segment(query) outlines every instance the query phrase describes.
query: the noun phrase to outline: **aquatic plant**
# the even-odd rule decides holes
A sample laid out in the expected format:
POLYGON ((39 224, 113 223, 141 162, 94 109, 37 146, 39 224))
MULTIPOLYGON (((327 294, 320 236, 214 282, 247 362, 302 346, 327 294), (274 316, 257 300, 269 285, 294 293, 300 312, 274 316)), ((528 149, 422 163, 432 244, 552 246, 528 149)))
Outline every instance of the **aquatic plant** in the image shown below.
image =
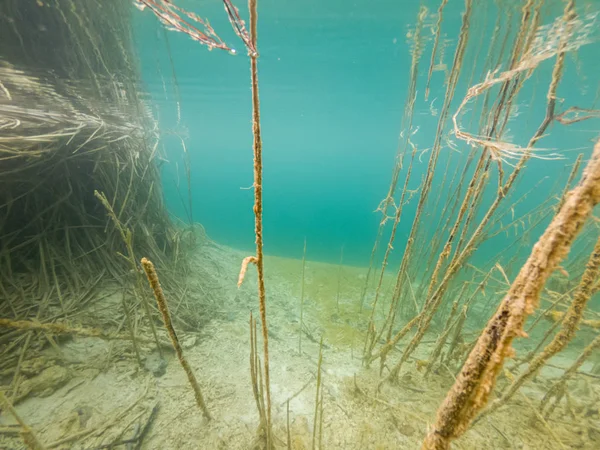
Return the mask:
MULTIPOLYGON (((133 250, 132 235, 131 231, 120 222, 111 205, 104 194, 94 190, 94 194, 106 209, 109 216, 114 225, 118 230, 127 250, 127 256, 123 257, 128 260, 131 268, 130 270, 135 274, 136 278, 137 289, 134 289, 135 297, 139 300, 140 296, 142 304, 159 352, 162 357, 162 355, 152 315, 147 298, 143 295, 141 276, 138 271, 134 252, 133 250)), ((128 324, 132 338, 132 342, 139 364, 141 365, 139 353, 134 337, 134 332, 132 323, 127 305, 124 302, 124 311, 128 320, 128 324)))
MULTIPOLYGON (((226 12, 233 29, 243 42, 247 49, 250 60, 252 101, 252 120, 254 167, 254 181, 253 185, 255 199, 254 203, 256 255, 244 258, 238 280, 238 287, 242 285, 248 266, 251 262, 257 267, 258 277, 258 285, 259 307, 263 339, 265 391, 266 395, 266 442, 267 448, 271 448, 272 444, 271 429, 271 405, 267 318, 266 313, 266 299, 264 279, 263 237, 262 216, 262 144, 260 122, 257 61, 258 57, 257 44, 257 0, 249 0, 250 24, 250 32, 247 31, 236 7, 228 0, 223 0, 226 12)), ((148 6, 163 24, 172 26, 175 31, 183 32, 210 49, 217 48, 236 53, 233 49, 224 44, 207 22, 195 14, 176 6, 172 2, 164 0, 136 0, 143 6, 148 6), (181 13, 204 27, 205 32, 202 32, 181 17, 178 13, 181 13)))
POLYGON ((527 369, 518 376, 510 385, 502 395, 491 404, 482 414, 487 414, 492 412, 500 407, 508 401, 525 381, 534 376, 545 363, 553 356, 565 348, 575 335, 577 329, 583 318, 583 313, 592 293, 592 289, 596 282, 600 271, 600 238, 596 244, 591 254, 585 271, 576 289, 569 307, 561 323, 561 328, 544 350, 533 358, 529 363, 527 369))
POLYGON ((583 350, 578 357, 556 382, 550 387, 541 401, 539 409, 544 415, 546 417, 550 416, 562 399, 566 394, 566 384, 575 374, 590 355, 600 347, 600 335, 597 335, 583 350))
MULTIPOLYGON (((338 433, 333 419, 348 406, 335 398, 337 385, 323 383, 323 349, 352 335, 351 360, 356 336, 363 342, 361 363, 349 392, 360 407, 372 407, 382 427, 393 426, 402 434, 385 432, 393 439, 422 440, 412 427, 403 428, 399 413, 426 426, 425 412, 405 411, 403 390, 418 392, 418 404, 436 408, 435 389, 451 387, 423 448, 448 448, 478 417, 484 418, 506 404, 519 413, 523 404, 512 401, 517 393, 531 415, 559 446, 565 444, 549 417, 564 397, 573 418, 570 381, 600 344, 598 316, 585 307, 600 289, 597 279, 599 243, 590 257, 588 243, 598 239, 598 219, 585 221, 600 198, 598 145, 579 185, 572 187, 588 154, 582 153, 557 176, 538 175, 535 159, 565 159, 575 154, 543 147, 541 140, 558 126, 568 126, 600 117, 594 103, 585 108, 560 100, 559 84, 569 69, 567 56, 595 38, 592 15, 576 13, 574 1, 561 2, 561 14, 543 0, 481 2, 465 1, 457 40, 446 39, 446 21, 453 15, 447 0, 437 0, 436 9, 423 3, 407 35, 410 60, 401 129, 388 185, 376 211, 381 214, 366 273, 358 282, 344 263, 344 246, 335 273, 307 263, 305 239, 301 266, 294 263, 294 281, 301 272, 300 304, 283 310, 293 330, 299 314, 298 352, 289 352, 303 369, 314 362, 308 351, 319 345, 315 394, 306 401, 315 408, 301 419, 307 447, 320 448, 338 433), (547 392, 539 408, 520 389, 572 341, 580 355, 564 373, 547 392), (535 126, 522 142, 510 134, 515 118, 533 101, 546 110, 539 123, 533 114, 521 124, 535 126), (418 134, 420 114, 434 116, 435 135, 418 134), (477 250, 487 242, 500 245, 487 256, 477 250), (324 390, 333 399, 325 422, 324 390), (411 202, 413 210, 405 240, 403 227, 411 202), (446 78, 441 88, 431 83, 437 71, 446 78), (514 365, 506 365, 514 344, 519 353, 514 365), (593 340, 585 346, 573 338, 580 325, 579 335, 593 340), (445 96, 439 108, 428 98, 437 94, 445 96), (369 378, 378 393, 358 386, 369 378), (497 383, 499 399, 487 404, 497 383), (339 300, 355 294, 356 304, 339 300), (530 244, 547 227, 537 245, 530 244), (329 280, 326 290, 314 286, 329 280), (573 243, 569 259, 562 257, 573 243), (547 81, 544 66, 552 71, 547 81), (419 104, 422 91, 427 104, 419 104)), ((95 102, 86 101, 87 89, 65 82, 36 76, 19 66, 0 63, 0 113, 9 118, 0 145, 0 173, 0 187, 27 178, 29 184, 0 197, 0 257, 5 270, 0 276, 0 294, 8 301, 0 303, 3 355, 0 367, 11 380, 5 394, 13 405, 18 399, 28 354, 44 345, 60 355, 59 336, 82 336, 112 341, 130 341, 140 366, 147 346, 174 347, 204 417, 210 417, 197 381, 174 329, 198 330, 209 291, 218 290, 219 307, 232 275, 240 289, 251 265, 257 266, 258 315, 240 290, 230 314, 250 308, 250 384, 259 416, 253 446, 270 449, 279 446, 277 433, 287 432, 287 448, 296 447, 299 422, 289 404, 313 383, 312 374, 303 387, 272 411, 268 341, 288 339, 295 351, 297 336, 281 333, 267 314, 263 244, 263 161, 259 103, 256 0, 249 0, 249 30, 231 0, 222 0, 231 27, 244 44, 250 60, 253 140, 254 254, 244 257, 224 285, 205 290, 200 302, 190 292, 213 268, 221 274, 223 261, 209 261, 215 248, 204 249, 189 283, 176 282, 190 274, 185 251, 198 236, 207 241, 202 226, 193 223, 190 149, 182 131, 167 131, 181 140, 188 199, 177 188, 189 227, 175 228, 163 208, 158 173, 162 160, 156 123, 139 97, 129 40, 121 35, 129 29, 127 21, 110 13, 105 33, 72 0, 56 0, 56 16, 88 39, 74 51, 75 74, 82 73, 95 102), (105 279, 116 280, 120 296, 110 307, 124 311, 113 323, 81 323, 74 316, 97 299, 94 290, 105 279), (161 339, 153 324, 156 318, 136 255, 148 256, 141 261, 171 342, 161 339), (19 103, 34 93, 41 94, 40 107, 12 114, 4 100, 19 103), (118 65, 103 50, 105 38, 120 49, 118 65), (72 183, 54 187, 45 184, 59 171, 72 183), (77 181, 72 175, 80 162, 89 180, 77 181), (22 213, 30 223, 24 232, 12 221, 22 213), (63 219, 71 214, 81 219, 62 227, 63 219), (161 269, 162 288, 151 260, 161 269), (36 176, 46 181, 33 187, 36 176)), ((179 126, 181 119, 179 84, 168 40, 169 31, 181 32, 207 48, 237 53, 203 18, 176 5, 172 0, 133 0, 135 6, 158 17, 169 58, 179 126)), ((77 433, 49 444, 51 448, 79 438, 77 433)), ((0 38, 8 35, 5 18, 0 13, 0 38)), ((104 447, 134 443, 120 436, 104 447)), ((363 435, 373 435, 378 423, 365 426, 363 435)), ((117 349, 132 361, 128 344, 117 349)), ((117 414, 98 434, 124 417, 117 414)), ((514 439, 489 423, 508 443, 514 439)), ((366 449, 373 441, 357 443, 366 449)), ((24 58, 45 57, 37 52, 24 58)))
POLYGON ((321 449, 321 436, 323 416, 323 399, 322 376, 322 359, 323 339, 321 336, 319 347, 319 351, 317 367, 316 387, 315 402, 315 409, 313 421, 313 428, 312 449, 315 450, 318 436, 319 447, 317 448, 321 449), (319 424, 318 432, 317 429, 317 424, 319 424))
MULTIPOLYGON (((138 311, 129 294, 139 295, 130 279, 138 273, 125 255, 132 248, 171 268, 164 276, 166 287, 177 291, 174 281, 187 272, 179 247, 185 234, 173 226, 163 202, 158 164, 160 158, 155 122, 140 94, 126 4, 120 1, 88 2, 56 1, 42 7, 11 0, 0 5, 0 128, 0 258, 3 270, 0 280, 0 315, 21 323, 36 321, 46 324, 71 318, 106 296, 99 289, 112 281, 118 284, 135 357, 141 363, 139 345, 152 321, 138 321, 138 311), (104 200, 119 223, 126 224, 128 239, 107 220, 107 210, 94 196, 94 190, 102 191, 104 200)), ((14 402, 21 385, 23 363, 37 354, 39 348, 49 343, 56 350, 58 346, 51 332, 38 333, 31 329, 3 331, 2 339, 14 339, 14 344, 7 348, 2 358, 9 365, 12 380, 7 388, 8 395, 14 402)), ((118 335, 122 324, 109 324, 92 321, 85 328, 108 327, 105 334, 118 335)), ((185 307, 179 320, 188 312, 185 307)))
POLYGON ((268 432, 267 425, 267 416, 265 408, 265 402, 264 387, 262 371, 258 350, 257 337, 257 330, 256 321, 250 312, 250 367, 251 381, 253 392, 259 415, 259 437, 266 441, 268 432))
POLYGON ((268 449, 273 446, 271 432, 272 425, 271 416, 271 403, 268 338, 268 331, 266 309, 266 296, 264 278, 264 267, 263 246, 262 205, 262 144, 260 123, 257 60, 258 56, 257 47, 257 0, 249 0, 250 22, 250 38, 249 42, 244 41, 248 47, 251 67, 252 115, 253 149, 254 157, 254 205, 256 254, 252 262, 256 265, 258 274, 258 285, 259 307, 263 339, 264 369, 266 400, 266 443, 268 449))
POLYGON ((438 9, 438 17, 436 23, 434 27, 434 41, 433 48, 431 54, 429 69, 427 76, 427 81, 425 89, 425 101, 427 101, 429 97, 430 84, 435 63, 434 64, 439 42, 441 30, 441 25, 443 18, 443 11, 447 3, 447 0, 442 0, 438 9))
MULTIPOLYGON (((405 103, 403 122, 406 122, 407 132, 400 135, 403 143, 398 149, 388 192, 385 198, 378 207, 377 211, 381 211, 383 217, 379 225, 376 238, 371 253, 368 270, 366 275, 364 287, 361 293, 360 306, 362 310, 377 250, 383 235, 384 226, 388 220, 388 209, 393 202, 393 198, 399 178, 400 172, 403 166, 403 162, 412 129, 412 125, 416 95, 416 87, 418 72, 418 63, 422 54, 423 43, 421 41, 421 35, 423 23, 427 12, 426 8, 420 8, 418 19, 413 36, 413 44, 411 54, 410 87, 409 94, 405 103)), ((396 229, 401 215, 404 197, 406 192, 407 185, 410 178, 410 172, 406 177, 401 201, 396 208, 394 220, 394 228, 385 254, 388 255, 394 240, 396 229)), ((381 282, 387 263, 386 258, 380 275, 379 290, 381 282)), ((375 309, 378 297, 377 292, 375 301, 374 299, 373 309, 375 309)), ((411 165, 417 148, 413 146, 413 156, 411 160, 411 165)), ((370 328, 375 325, 371 323, 370 328)))
POLYGON ((299 320, 299 340, 298 345, 299 353, 302 354, 302 335, 304 331, 303 328, 304 297, 305 279, 306 257, 306 237, 304 241, 302 263, 301 288, 300 302, 299 311, 300 309, 299 320))
POLYGON ((142 258, 141 264, 145 272, 150 286, 153 292, 166 329, 178 359, 185 372, 190 384, 192 387, 196 401, 206 419, 210 420, 211 416, 205 403, 202 393, 192 369, 184 355, 172 322, 168 306, 155 269, 153 263, 146 258, 142 258))
POLYGON ((511 346, 514 337, 524 336, 523 326, 527 316, 533 313, 538 305, 540 293, 545 283, 560 262, 567 254, 575 238, 591 214, 592 210, 600 201, 600 142, 595 147, 592 157, 585 170, 579 185, 572 190, 564 204, 535 245, 529 258, 519 273, 497 311, 487 324, 475 347, 471 352, 452 388, 438 411, 436 422, 423 444, 423 449, 442 449, 449 448, 450 442, 464 432, 475 415, 486 404, 504 360, 514 352, 511 346))

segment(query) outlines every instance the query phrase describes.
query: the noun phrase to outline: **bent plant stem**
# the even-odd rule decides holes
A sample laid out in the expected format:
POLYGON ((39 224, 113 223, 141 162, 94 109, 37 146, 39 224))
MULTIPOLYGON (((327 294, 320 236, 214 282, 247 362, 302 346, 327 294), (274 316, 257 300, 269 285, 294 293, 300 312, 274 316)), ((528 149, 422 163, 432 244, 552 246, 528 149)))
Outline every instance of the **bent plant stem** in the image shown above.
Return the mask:
POLYGON ((191 367, 185 357, 172 323, 166 300, 159 281, 156 271, 152 262, 143 257, 141 264, 146 274, 150 286, 155 296, 159 310, 162 316, 164 324, 180 363, 183 368, 192 387, 196 401, 206 419, 210 420, 211 418, 199 386, 191 367))
MULTIPOLYGON (((157 350, 162 358, 163 355, 154 323, 148 300, 143 294, 143 287, 142 276, 140 276, 133 249, 133 236, 131 230, 123 226, 104 193, 94 191, 94 195, 96 196, 106 209, 114 225, 118 230, 125 245, 127 250, 127 257, 125 258, 129 263, 136 278, 137 289, 134 289, 134 295, 139 301, 139 296, 142 297, 141 301, 154 338, 156 342, 157 350)), ((133 325, 128 320, 128 327, 133 325)), ((134 330, 130 334, 135 335, 134 330)))
POLYGON ((534 312, 538 304, 540 294, 547 280, 567 254, 574 240, 591 214, 593 209, 600 201, 600 141, 595 146, 592 157, 578 186, 572 190, 560 211, 554 218, 533 248, 530 255, 495 314, 488 323, 466 361, 455 382, 438 411, 436 421, 423 444, 422 449, 449 449, 451 441, 464 433, 479 410, 484 407, 494 386, 496 378, 502 367, 505 358, 512 355, 514 351, 511 345, 514 338, 524 335, 523 325, 528 315, 534 312))
POLYGON ((384 368, 387 355, 408 332, 417 324, 422 315, 418 314, 410 320, 394 337, 383 345, 378 353, 370 358, 371 362, 372 361, 380 357, 380 376, 383 372, 383 368, 384 368))
MULTIPOLYGON (((441 301, 450 281, 477 247, 478 243, 481 239, 483 231, 504 198, 513 185, 518 175, 532 155, 533 146, 539 141, 554 118, 556 101, 556 91, 564 69, 564 62, 566 54, 567 42, 574 13, 574 4, 572 0, 565 6, 564 20, 567 25, 567 30, 561 40, 552 74, 552 78, 548 89, 546 114, 544 119, 529 142, 517 164, 505 183, 503 185, 503 172, 500 161, 498 159, 498 189, 496 197, 461 252, 454 255, 443 277, 431 298, 431 308, 434 312, 441 301)), ((417 346, 424 335, 431 320, 431 315, 426 315, 415 336, 404 353, 399 365, 406 361, 417 346)), ((460 110, 469 99, 469 93, 453 117, 457 137, 468 140, 473 137, 467 133, 463 132, 458 128, 457 120, 460 110)), ((484 148, 494 154, 493 142, 485 141, 484 148)), ((525 69, 516 69, 508 72, 513 76, 525 69)), ((511 78, 506 76, 497 79, 505 82, 511 78)), ((537 61, 537 63, 526 67, 532 69, 541 61, 537 61)))

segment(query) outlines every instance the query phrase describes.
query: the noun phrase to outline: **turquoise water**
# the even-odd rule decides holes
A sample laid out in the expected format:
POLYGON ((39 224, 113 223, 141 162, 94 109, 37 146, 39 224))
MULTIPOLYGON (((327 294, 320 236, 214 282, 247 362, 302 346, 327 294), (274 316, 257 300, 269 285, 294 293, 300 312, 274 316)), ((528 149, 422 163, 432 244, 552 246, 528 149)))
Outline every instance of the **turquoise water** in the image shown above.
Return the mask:
MULTIPOLYGON (((587 219, 568 257, 548 275, 542 270, 551 256, 524 267, 536 241, 556 214, 562 194, 578 182, 599 136, 600 2, 578 0, 571 44, 555 99, 546 97, 556 65, 556 32, 546 32, 570 3, 559 0, 288 1, 258 0, 258 57, 264 172, 264 293, 253 263, 239 284, 240 263, 255 252, 250 66, 243 44, 232 30, 221 0, 179 0, 176 5, 206 18, 237 55, 208 48, 163 26, 150 11, 119 0, 7 0, 0 4, 0 411, 0 448, 20 448, 36 435, 47 448, 267 449, 271 429, 278 448, 308 449, 321 448, 360 449, 419 448, 433 428, 443 428, 445 397, 465 378, 486 397, 489 384, 471 368, 488 368, 509 353, 497 343, 516 334, 515 353, 501 361, 491 397, 462 410, 473 410, 509 392, 516 393, 490 417, 478 416, 452 448, 597 448, 600 437, 600 374, 598 292, 598 216, 587 219), (520 91, 512 101, 504 132, 493 137, 506 149, 525 146, 545 119, 548 104, 556 103, 555 117, 574 107, 585 108, 590 119, 569 125, 552 120, 526 165, 479 235, 474 231, 498 196, 497 183, 512 172, 517 158, 486 158, 481 197, 467 189, 480 156, 491 151, 458 138, 452 122, 464 99, 482 80, 500 76, 509 66, 523 6, 542 5, 534 58, 550 47, 552 53, 516 85, 514 77, 506 86, 520 91), (391 216, 378 239, 381 211, 399 155, 404 155, 388 216, 395 214, 411 161, 406 136, 418 148, 394 242, 391 216), (472 5, 464 59, 445 121, 439 124, 466 6, 472 5), (406 123, 416 27, 421 30, 412 125, 406 123), (424 98, 439 4, 445 5, 429 98, 424 98), (539 414, 555 387, 568 393, 544 419, 539 414), (427 171, 438 126, 441 130, 441 149, 435 170, 427 171), (433 181, 417 227, 413 224, 428 176, 433 181), (248 337, 253 318, 257 320, 257 367, 248 337), (565 347, 530 374, 536 360, 563 343, 565 347), (264 392, 272 421, 264 427, 260 394, 264 392), (411 252, 407 251, 413 229, 418 229, 411 252), (516 274, 528 266, 526 284, 516 274), (383 255, 393 247, 386 267, 383 255)), ((481 107, 485 94, 465 104, 456 126, 472 135, 483 133, 503 95, 499 83, 489 90, 488 109, 481 107)), ((547 247, 558 247, 562 237, 558 232, 547 247)), ((247 6, 239 1, 241 17, 248 18, 247 6)), ((564 233, 570 223, 553 227, 564 233)))
MULTIPOLYGON (((300 257, 305 236, 311 259, 336 262, 343 244, 346 263, 366 266, 380 217, 374 211, 387 192, 398 142, 410 71, 410 44, 406 35, 415 25, 420 2, 372 1, 310 1, 299 4, 266 0, 259 4, 259 71, 264 157, 264 205, 265 251, 269 254, 300 257)), ((181 33, 164 33, 151 13, 135 15, 135 37, 140 54, 143 77, 160 121, 164 148, 169 163, 163 167, 166 199, 172 212, 183 220, 188 216, 183 205, 188 203, 181 143, 167 132, 179 132, 185 137, 191 164, 194 220, 201 222, 215 240, 246 250, 253 247, 253 190, 243 190, 252 184, 249 65, 240 40, 232 32, 220 1, 182 2, 181 5, 207 18, 226 43, 242 50, 236 56, 217 50, 211 52, 181 33), (181 100, 179 121, 177 99, 181 100)), ((537 146, 563 152, 565 159, 558 161, 532 161, 519 184, 519 192, 527 192, 544 176, 548 177, 539 190, 517 206, 523 213, 541 202, 557 177, 564 180, 578 151, 590 152, 592 135, 586 122, 587 132, 572 133, 573 129, 554 125, 550 137, 541 141, 537 146)), ((433 72, 429 102, 424 101, 424 88, 432 45, 431 26, 436 18, 437 4, 423 3, 430 9, 424 33, 428 37, 420 63, 414 121, 414 141, 419 148, 431 148, 438 117, 431 115, 431 109, 440 110, 445 90, 443 71, 433 72)), ((450 115, 454 112, 465 93, 473 70, 478 81, 498 12, 491 2, 475 2, 469 46, 450 115)), ((553 62, 547 60, 522 90, 518 119, 512 122, 507 136, 523 146, 545 116, 545 92, 553 62), (533 105, 529 97, 536 90, 533 105)), ((599 65, 591 48, 585 48, 570 60, 559 92, 569 105, 589 104, 589 97, 595 95, 593 79, 599 65)), ((446 7, 442 27, 443 61, 450 69, 464 4, 450 1, 446 7)), ((456 142, 461 153, 443 148, 433 189, 433 199, 447 157, 462 165, 469 149, 464 143, 456 142)), ((404 243, 409 233, 417 202, 416 197, 404 209, 396 242, 404 243)), ((428 153, 414 169, 410 189, 418 188, 425 171, 428 153)), ((545 14, 545 24, 561 13, 561 5, 552 1, 545 14)), ((514 38, 519 21, 516 11, 510 24, 514 38)), ((503 242, 487 243, 492 254, 503 242)), ((432 200, 427 212, 434 218, 443 205, 434 212, 432 200)), ((500 23, 502 34, 509 24, 505 17, 500 23)), ((494 192, 489 188, 486 195, 490 202, 494 192)), ((247 17, 244 5, 240 5, 243 17, 247 17)), ((401 256, 401 244, 394 255, 401 256)))

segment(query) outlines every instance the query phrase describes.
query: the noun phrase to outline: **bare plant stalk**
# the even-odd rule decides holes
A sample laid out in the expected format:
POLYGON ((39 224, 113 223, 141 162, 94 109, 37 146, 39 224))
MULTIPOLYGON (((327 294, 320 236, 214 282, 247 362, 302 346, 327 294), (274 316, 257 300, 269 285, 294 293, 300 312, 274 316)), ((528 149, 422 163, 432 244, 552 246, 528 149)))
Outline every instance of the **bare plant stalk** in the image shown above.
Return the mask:
MULTIPOLYGON (((560 321, 555 322, 547 329, 542 338, 535 348, 529 352, 525 358, 524 357, 523 363, 530 363, 537 353, 544 345, 548 339, 556 330, 560 324, 560 321)), ((527 331, 528 336, 530 331, 527 331)))
POLYGON ((484 191, 490 175, 490 164, 492 160, 488 155, 486 165, 480 178, 470 205, 469 206, 469 210, 455 250, 453 254, 458 254, 461 250, 479 206, 481 205, 484 191))
POLYGON ((290 430, 290 420, 289 399, 286 403, 286 407, 287 427, 286 426, 287 434, 287 446, 288 450, 292 449, 291 437, 290 430))
POLYGON ((226 45, 216 33, 207 20, 203 19, 196 14, 187 11, 177 6, 170 0, 134 0, 138 9, 143 10, 147 7, 160 21, 164 25, 175 31, 182 32, 186 34, 194 40, 208 47, 209 49, 216 48, 231 52, 233 50, 226 45), (194 22, 200 26, 195 26, 194 22))
POLYGON ((372 361, 380 357, 380 376, 383 372, 383 368, 384 368, 387 355, 407 333, 411 331, 413 327, 417 324, 421 317, 421 315, 417 314, 400 330, 396 334, 393 338, 387 341, 376 354, 370 356, 368 362, 372 361))
POLYGON ((452 361, 453 355, 461 338, 462 330, 467 317, 468 307, 467 305, 464 305, 457 320, 457 322, 453 329, 454 331, 452 338, 445 357, 443 363, 448 364, 452 361))
POLYGON ((142 361, 139 350, 135 335, 134 329, 133 322, 129 308, 125 299, 125 294, 124 290, 121 296, 121 301, 130 337, 132 342, 132 346, 134 350, 138 364, 141 368, 143 366, 142 361))
POLYGON ((472 149, 462 170, 458 184, 454 191, 450 190, 448 193, 444 207, 440 215, 440 219, 435 229, 436 230, 431 247, 430 255, 427 262, 426 269, 427 274, 440 247, 442 238, 447 232, 450 226, 451 219, 453 218, 462 197, 461 194, 468 170, 474 158, 475 153, 474 149, 472 149), (442 224, 444 217, 446 219, 443 225, 442 224))
POLYGON ((322 441, 322 434, 324 418, 324 407, 323 394, 323 390, 321 389, 320 407, 319 422, 319 436, 318 440, 319 450, 323 450, 322 441))
POLYGON ((471 198, 475 194, 476 188, 476 183, 484 166, 485 159, 485 155, 483 152, 480 157, 471 180, 468 186, 453 227, 449 234, 443 249, 439 256, 431 278, 426 297, 426 303, 423 309, 425 310, 429 307, 431 299, 431 295, 438 279, 438 275, 443 263, 450 256, 452 248, 452 243, 454 242, 460 226, 468 208, 471 198))
MULTIPOLYGON (((489 150, 495 159, 504 160, 515 158, 519 159, 515 169, 517 173, 525 162, 532 156, 533 146, 541 138, 543 133, 537 133, 531 140, 528 146, 523 148, 513 144, 495 139, 490 135, 486 137, 477 136, 460 129, 457 119, 462 109, 469 101, 497 84, 502 83, 507 88, 502 90, 504 95, 508 88, 507 82, 517 77, 524 72, 531 73, 541 62, 556 55, 557 59, 552 75, 552 79, 547 96, 548 102, 546 118, 539 129, 545 130, 553 119, 556 100, 556 90, 564 68, 564 59, 567 51, 572 50, 581 45, 585 38, 585 28, 580 29, 584 37, 572 36, 576 24, 573 0, 569 1, 565 9, 564 16, 554 24, 556 29, 548 32, 547 40, 540 39, 540 43, 526 54, 508 70, 497 76, 488 76, 485 81, 470 88, 467 94, 453 116, 454 132, 457 137, 468 142, 478 144, 489 150), (550 42, 554 39, 558 43, 550 42), (570 43, 571 38, 574 42, 570 43), (558 38, 554 37, 556 33, 558 38)), ((550 154, 545 156, 537 155, 540 159, 556 159, 560 155, 550 154)))
POLYGON ((313 430, 312 449, 315 450, 316 448, 317 434, 318 434, 317 429, 319 414, 319 408, 320 400, 322 403, 322 372, 321 368, 322 364, 322 357, 323 337, 321 337, 319 351, 318 364, 317 369, 316 390, 315 409, 313 426, 313 430))
POLYGON ((340 261, 338 267, 337 286, 336 301, 336 308, 339 314, 339 304, 341 287, 341 283, 343 264, 343 252, 344 248, 342 244, 340 256, 340 261))
POLYGON ((496 378, 502 367, 505 358, 512 355, 514 351, 511 345, 514 338, 524 335, 523 325, 527 317, 535 311, 541 291, 546 281, 568 252, 572 243, 591 214, 593 209, 600 201, 600 141, 596 145, 591 159, 578 186, 570 192, 560 212, 556 215, 532 250, 530 257, 524 265, 495 314, 488 323, 466 361, 454 384, 438 411, 436 422, 423 443, 423 449, 448 449, 452 440, 458 437, 467 430, 471 421, 480 409, 484 407, 494 386, 496 378))
MULTIPOLYGON (((403 209, 404 203, 409 181, 411 176, 414 159, 418 148, 409 141, 413 148, 410 163, 407 171, 403 188, 399 204, 396 208, 396 212, 392 229, 386 250, 383 260, 373 303, 370 317, 368 330, 375 330, 374 317, 376 308, 380 294, 385 272, 390 254, 393 249, 393 245, 403 209)), ((367 363, 367 367, 371 357, 373 346, 376 342, 367 334, 367 338, 366 342, 370 342, 372 346, 366 346, 363 360, 367 363)))
MULTIPOLYGON (((31 330, 42 331, 48 333, 60 335, 76 335, 86 337, 93 337, 108 340, 132 340, 131 336, 126 334, 110 334, 101 329, 93 328, 71 327, 67 325, 59 323, 42 323, 37 321, 4 319, 0 317, 0 328, 10 328, 22 330, 31 330)), ((151 342, 151 340, 146 340, 135 338, 143 342, 151 342)))
MULTIPOLYGON (((472 10, 472 0, 465 0, 465 7, 459 40, 455 53, 453 65, 446 90, 446 94, 438 122, 434 144, 428 164, 423 188, 420 194, 418 205, 398 272, 389 312, 383 325, 378 335, 372 342, 377 342, 387 327, 387 340, 390 342, 398 304, 402 290, 402 278, 410 260, 414 243, 424 206, 429 194, 434 173, 441 147, 442 136, 449 110, 450 104, 454 94, 463 60, 468 38, 469 23, 472 10)), ((384 359, 386 354, 381 354, 384 359)))
POLYGON ((248 47, 250 60, 251 74, 252 109, 252 121, 254 164, 254 195, 255 233, 256 255, 252 261, 257 267, 258 279, 259 313, 260 312, 263 342, 265 387, 266 395, 266 440, 267 448, 271 448, 273 444, 271 437, 271 404, 269 358, 268 333, 266 305, 266 295, 264 277, 263 238, 262 213, 263 204, 262 199, 263 188, 262 183, 262 145, 260 119, 257 61, 258 57, 257 46, 257 0, 249 0, 250 24, 250 39, 248 47))
MULTIPOLYGON (((571 107, 562 113, 556 116, 556 120, 562 124, 567 125, 579 122, 593 118, 600 118, 600 110, 596 109, 588 109, 577 107, 571 107)), ((600 90, 597 92, 600 93, 600 90)))
POLYGON ((163 319, 164 324, 180 363, 185 372, 194 392, 196 401, 206 419, 210 421, 211 417, 205 403, 198 383, 190 365, 185 357, 172 323, 166 300, 159 281, 156 271, 152 262, 142 257, 141 264, 146 274, 148 281, 156 299, 158 307, 163 319))
MULTIPOLYGON (((266 415, 264 407, 264 401, 261 371, 260 364, 260 360, 258 354, 256 321, 250 312, 250 369, 253 392, 259 415, 260 423, 259 428, 266 438, 266 415)), ((289 421, 289 402, 288 404, 288 423, 289 421)))
POLYGON ((301 285, 300 308, 300 313, 299 336, 299 354, 303 353, 302 352, 301 347, 302 343, 303 325, 303 309, 304 299, 305 277, 305 273, 306 251, 306 237, 304 240, 303 254, 302 265, 301 285))

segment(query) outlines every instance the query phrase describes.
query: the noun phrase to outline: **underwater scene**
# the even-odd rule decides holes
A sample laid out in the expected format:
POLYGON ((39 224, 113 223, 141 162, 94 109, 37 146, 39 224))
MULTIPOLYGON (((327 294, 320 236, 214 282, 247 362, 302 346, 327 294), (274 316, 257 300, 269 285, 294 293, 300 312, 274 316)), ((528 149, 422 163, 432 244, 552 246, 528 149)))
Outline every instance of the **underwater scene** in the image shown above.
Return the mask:
POLYGON ((600 183, 600 0, 54 0, 0 0, 0 449, 252 449, 425 449, 600 449, 600 183))

